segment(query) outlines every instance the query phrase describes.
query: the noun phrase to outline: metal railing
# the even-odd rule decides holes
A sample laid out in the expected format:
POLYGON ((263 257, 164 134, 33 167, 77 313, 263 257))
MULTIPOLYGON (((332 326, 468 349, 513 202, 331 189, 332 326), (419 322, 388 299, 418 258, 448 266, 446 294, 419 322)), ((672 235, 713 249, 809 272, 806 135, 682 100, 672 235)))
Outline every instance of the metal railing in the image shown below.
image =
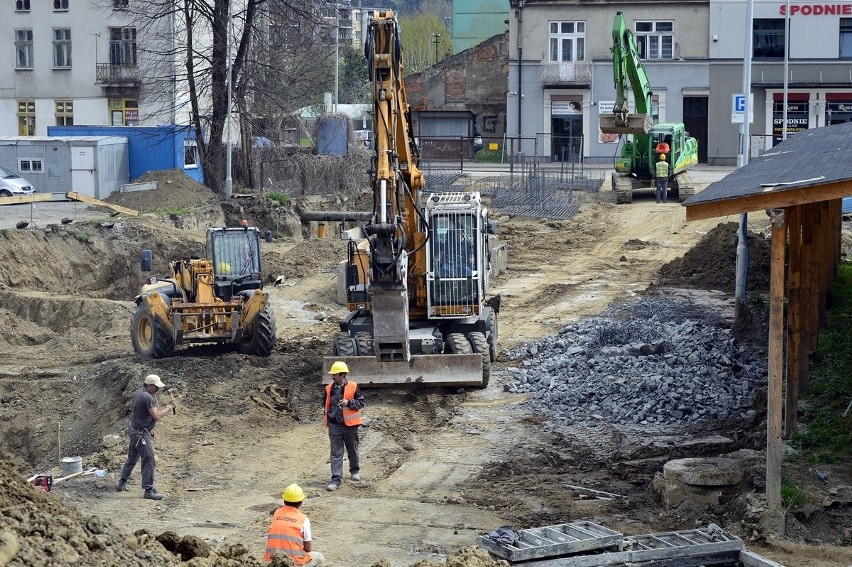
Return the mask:
POLYGON ((136 84, 140 82, 140 75, 138 66, 134 65, 119 65, 104 63, 98 63, 96 66, 96 84, 136 84))

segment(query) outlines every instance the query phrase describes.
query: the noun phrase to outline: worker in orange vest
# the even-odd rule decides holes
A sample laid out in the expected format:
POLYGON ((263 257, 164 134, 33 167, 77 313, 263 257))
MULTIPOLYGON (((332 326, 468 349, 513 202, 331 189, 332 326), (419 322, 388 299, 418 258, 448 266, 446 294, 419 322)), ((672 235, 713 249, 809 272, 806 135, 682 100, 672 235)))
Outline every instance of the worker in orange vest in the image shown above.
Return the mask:
POLYGON ((366 404, 365 398, 355 382, 345 379, 349 371, 347 364, 341 361, 335 361, 329 371, 333 381, 325 387, 324 414, 324 425, 328 429, 330 445, 331 480, 326 489, 332 491, 336 490, 342 482, 344 448, 348 458, 351 481, 360 482, 359 437, 359 429, 362 424, 361 410, 366 404))
POLYGON ((311 550, 312 544, 311 522, 299 509, 304 501, 304 492, 298 484, 291 484, 284 491, 282 495, 285 505, 275 510, 272 522, 268 530, 266 551, 263 560, 272 562, 273 556, 281 555, 289 558, 295 565, 307 567, 318 567, 324 564, 324 558, 323 554, 311 550))

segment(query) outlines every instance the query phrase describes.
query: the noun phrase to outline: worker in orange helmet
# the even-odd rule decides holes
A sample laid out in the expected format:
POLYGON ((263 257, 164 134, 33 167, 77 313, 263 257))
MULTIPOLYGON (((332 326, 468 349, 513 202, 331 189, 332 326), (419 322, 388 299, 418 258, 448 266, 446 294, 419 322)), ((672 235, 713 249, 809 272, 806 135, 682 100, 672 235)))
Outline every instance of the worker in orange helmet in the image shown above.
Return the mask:
POLYGON ((329 372, 332 378, 332 383, 326 386, 324 404, 324 425, 328 430, 330 445, 331 480, 326 489, 333 492, 342 483, 344 448, 348 458, 351 481, 360 482, 359 429, 362 424, 361 410, 366 404, 365 398, 355 382, 347 380, 348 366, 344 361, 337 361, 332 364, 329 372))
POLYGON ((310 567, 318 567, 324 564, 324 557, 321 553, 312 551, 312 541, 311 524, 309 518, 300 511, 304 498, 304 493, 301 487, 295 483, 287 486, 282 495, 285 504, 274 511, 272 522, 268 529, 266 550, 263 561, 272 561, 274 556, 283 556, 289 559, 297 566, 310 567))

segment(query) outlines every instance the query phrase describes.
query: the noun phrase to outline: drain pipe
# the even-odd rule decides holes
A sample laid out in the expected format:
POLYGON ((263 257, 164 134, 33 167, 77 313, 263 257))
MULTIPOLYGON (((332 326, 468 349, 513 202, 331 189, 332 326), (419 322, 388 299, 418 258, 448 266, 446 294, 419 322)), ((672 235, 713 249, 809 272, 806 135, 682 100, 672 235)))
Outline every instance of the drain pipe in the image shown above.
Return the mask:
POLYGON ((518 24, 518 37, 517 41, 518 57, 518 87, 517 91, 518 101, 518 152, 521 153, 522 119, 522 58, 523 49, 522 44, 522 10, 524 6, 524 0, 520 0, 518 6, 517 12, 518 24))

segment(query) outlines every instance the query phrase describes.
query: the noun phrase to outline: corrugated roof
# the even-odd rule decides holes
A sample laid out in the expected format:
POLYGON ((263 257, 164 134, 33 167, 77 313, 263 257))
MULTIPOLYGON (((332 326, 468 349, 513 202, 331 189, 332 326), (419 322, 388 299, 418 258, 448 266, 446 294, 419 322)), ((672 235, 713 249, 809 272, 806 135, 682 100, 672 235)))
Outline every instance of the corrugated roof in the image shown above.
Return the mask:
POLYGON ((797 133, 746 165, 736 170, 685 201, 687 220, 696 220, 769 209, 782 208, 838 199, 852 195, 852 122, 807 130, 797 133))

